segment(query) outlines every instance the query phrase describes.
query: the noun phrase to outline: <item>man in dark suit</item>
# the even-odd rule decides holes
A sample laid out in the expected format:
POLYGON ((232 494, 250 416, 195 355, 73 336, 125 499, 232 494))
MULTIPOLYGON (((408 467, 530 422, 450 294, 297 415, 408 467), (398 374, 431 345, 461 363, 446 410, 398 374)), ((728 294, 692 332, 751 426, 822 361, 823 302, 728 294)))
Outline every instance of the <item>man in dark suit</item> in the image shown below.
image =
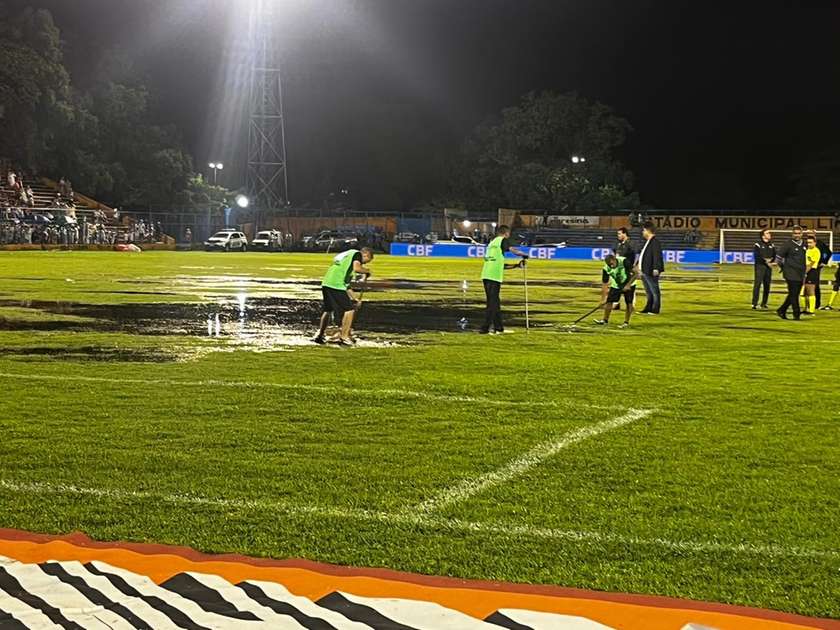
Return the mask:
POLYGON ((650 314, 659 314, 661 309, 661 294, 659 282, 665 268, 662 248, 656 236, 656 228, 653 222, 647 220, 643 225, 642 233, 645 243, 639 255, 638 263, 646 293, 647 302, 641 313, 650 314))
POLYGON ((767 309, 768 300, 770 293, 772 278, 772 267, 775 263, 776 255, 776 250, 772 240, 772 233, 768 228, 761 231, 759 240, 754 245, 753 251, 754 261, 754 278, 752 304, 752 310, 767 309), (761 301, 759 307, 759 297, 761 293, 761 301))
POLYGON ((790 307, 793 311, 793 318, 799 321, 801 312, 799 298, 802 291, 806 270, 806 260, 805 245, 802 239, 804 230, 799 226, 794 226, 791 240, 784 244, 778 252, 778 256, 784 278, 786 282, 788 291, 786 299, 777 311, 778 316, 783 319, 787 319, 787 312, 790 307))

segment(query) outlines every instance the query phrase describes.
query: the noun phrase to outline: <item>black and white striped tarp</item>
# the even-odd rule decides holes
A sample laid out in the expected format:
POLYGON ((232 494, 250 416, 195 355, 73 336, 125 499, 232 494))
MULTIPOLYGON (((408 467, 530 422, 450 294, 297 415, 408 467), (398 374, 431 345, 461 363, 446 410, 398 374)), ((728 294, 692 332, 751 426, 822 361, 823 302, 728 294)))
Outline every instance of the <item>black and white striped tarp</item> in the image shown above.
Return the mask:
POLYGON ((115 630, 148 629, 247 629, 370 630, 498 630, 504 628, 515 630, 607 630, 607 626, 583 618, 522 610, 500 610, 482 620, 431 602, 401 599, 367 598, 343 592, 333 592, 315 601, 294 595, 277 583, 250 581, 233 584, 218 576, 200 573, 179 573, 158 586, 147 577, 100 562, 47 562, 39 564, 25 564, 0 556, 0 629, 78 629, 115 630))

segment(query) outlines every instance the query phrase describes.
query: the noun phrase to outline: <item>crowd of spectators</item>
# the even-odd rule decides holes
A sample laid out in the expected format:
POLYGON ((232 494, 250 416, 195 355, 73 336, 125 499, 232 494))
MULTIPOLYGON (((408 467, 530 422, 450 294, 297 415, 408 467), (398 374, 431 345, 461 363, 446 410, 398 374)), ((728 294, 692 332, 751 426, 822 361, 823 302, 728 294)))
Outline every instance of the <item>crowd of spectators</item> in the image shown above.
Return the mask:
POLYGON ((18 209, 12 209, 12 217, 7 214, 8 210, 4 211, 0 225, 0 244, 5 245, 13 244, 24 245, 114 245, 118 240, 119 232, 116 226, 111 226, 98 222, 88 222, 85 217, 78 221, 55 221, 50 213, 41 214, 36 216, 53 220, 45 221, 29 221, 13 216, 18 209))
POLYGON ((55 196, 45 201, 42 191, 39 205, 31 186, 27 185, 20 171, 10 169, 0 187, 0 245, 18 244, 23 245, 114 245, 121 242, 144 243, 155 242, 163 236, 160 224, 142 220, 129 220, 120 226, 101 209, 88 210, 78 217, 72 182, 63 176, 58 183, 58 189, 55 196))

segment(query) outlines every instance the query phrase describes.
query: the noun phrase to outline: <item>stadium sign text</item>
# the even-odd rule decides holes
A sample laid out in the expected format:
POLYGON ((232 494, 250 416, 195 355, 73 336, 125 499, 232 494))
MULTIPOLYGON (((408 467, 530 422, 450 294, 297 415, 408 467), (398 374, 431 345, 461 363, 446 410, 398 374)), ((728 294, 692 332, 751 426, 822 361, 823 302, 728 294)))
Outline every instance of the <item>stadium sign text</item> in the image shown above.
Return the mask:
POLYGON ((819 230, 833 230, 833 217, 777 216, 707 216, 685 215, 652 215, 648 217, 658 228, 679 230, 692 229, 700 231, 718 231, 722 229, 736 229, 759 230, 767 228, 777 230, 791 229, 794 225, 798 225, 819 230))

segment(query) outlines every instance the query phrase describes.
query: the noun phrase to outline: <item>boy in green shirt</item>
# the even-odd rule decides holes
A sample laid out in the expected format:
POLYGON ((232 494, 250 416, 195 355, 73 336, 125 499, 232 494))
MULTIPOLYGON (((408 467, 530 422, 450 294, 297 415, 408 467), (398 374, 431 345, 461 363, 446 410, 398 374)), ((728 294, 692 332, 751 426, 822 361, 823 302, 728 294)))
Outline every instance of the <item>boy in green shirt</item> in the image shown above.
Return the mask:
POLYGON ((606 300, 603 319, 593 322, 598 325, 607 325, 615 303, 623 296, 626 306, 624 323, 618 327, 623 328, 629 327, 634 306, 636 283, 638 276, 637 270, 630 259, 614 255, 609 255, 605 258, 603 271, 609 279, 609 292, 606 300))
POLYGON ((504 332, 501 312, 500 291, 504 276, 504 270, 513 268, 524 267, 528 258, 527 254, 509 245, 510 229, 507 225, 500 225, 496 230, 496 236, 486 247, 482 276, 486 297, 486 311, 484 324, 480 330, 480 334, 490 334, 492 325, 494 332, 498 334, 504 332), (505 264, 504 255, 507 250, 522 258, 518 264, 505 264))

